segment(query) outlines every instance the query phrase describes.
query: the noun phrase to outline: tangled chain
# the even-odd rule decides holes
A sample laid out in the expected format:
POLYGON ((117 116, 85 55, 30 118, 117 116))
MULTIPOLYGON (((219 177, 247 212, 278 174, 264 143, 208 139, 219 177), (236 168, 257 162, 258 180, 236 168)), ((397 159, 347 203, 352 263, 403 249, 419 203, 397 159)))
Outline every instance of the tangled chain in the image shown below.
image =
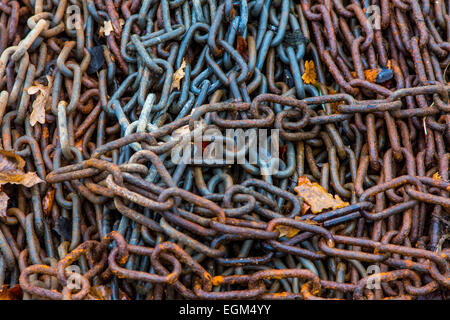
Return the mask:
MULTIPOLYGON (((450 111, 447 72, 450 61, 450 1, 410 0, 239 0, 85 0, 0 0, 0 75, 1 171, 5 153, 25 159, 24 170, 44 180, 30 187, 2 182, 2 191, 9 199, 0 215, 0 284, 20 285, 24 299, 92 299, 94 288, 110 287, 110 299, 447 299, 450 286, 450 248, 448 244, 450 111), (194 141, 196 133, 216 132, 195 151, 203 154, 213 142, 224 141, 228 129, 276 129, 280 152, 278 172, 266 174, 262 154, 256 154, 256 163, 177 163, 173 152, 186 136, 194 141), (311 200, 304 193, 293 190, 304 178, 346 204, 313 212, 311 200)), ((226 149, 226 158, 238 159, 242 150, 226 149)))

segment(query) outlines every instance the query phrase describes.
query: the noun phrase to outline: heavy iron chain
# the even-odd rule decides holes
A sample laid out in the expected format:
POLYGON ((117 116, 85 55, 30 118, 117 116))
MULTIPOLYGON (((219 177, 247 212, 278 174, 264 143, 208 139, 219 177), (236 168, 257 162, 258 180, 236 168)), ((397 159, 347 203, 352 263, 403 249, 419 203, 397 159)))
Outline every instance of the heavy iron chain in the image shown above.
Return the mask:
MULTIPOLYGON (((450 62, 450 2, 422 0, 300 0, 206 1, 168 0, 0 1, 0 91, 1 148, 25 159, 25 172, 34 172, 46 182, 29 187, 11 184, 1 186, 10 199, 4 215, 0 217, 0 284, 20 285, 24 299, 92 299, 92 288, 111 287, 110 299, 431 299, 448 299, 450 250, 448 243, 450 106, 447 73, 450 62), (172 152, 186 135, 193 138, 197 123, 203 123, 200 134, 213 129, 215 142, 230 129, 278 129, 280 171, 266 175, 261 154, 257 154, 257 163, 175 163, 172 152), (314 213, 306 211, 303 196, 294 191, 299 179, 306 177, 349 205, 314 213), (290 236, 280 234, 281 227, 296 231, 290 236), (39 86, 38 95, 29 91, 39 86), (42 118, 33 120, 39 111, 42 118)), ((236 160, 241 150, 226 150, 226 155, 236 160)), ((208 140, 200 151, 208 149, 208 140)))

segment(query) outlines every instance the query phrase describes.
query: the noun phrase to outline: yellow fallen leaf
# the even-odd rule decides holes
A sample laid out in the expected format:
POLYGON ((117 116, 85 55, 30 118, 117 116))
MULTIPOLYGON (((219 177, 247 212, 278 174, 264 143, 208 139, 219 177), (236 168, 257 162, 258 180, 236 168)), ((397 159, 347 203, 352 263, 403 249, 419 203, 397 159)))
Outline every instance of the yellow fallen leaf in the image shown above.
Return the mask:
POLYGON ((295 235, 299 233, 299 230, 292 227, 283 225, 278 225, 280 226, 275 227, 275 231, 280 231, 279 238, 284 237, 291 238, 295 236, 295 235))
POLYGON ((313 184, 306 176, 299 177, 298 186, 294 188, 297 193, 311 208, 312 213, 319 213, 326 209, 336 209, 344 207, 349 205, 349 203, 342 201, 338 195, 333 196, 325 190, 322 186, 315 182, 313 184))
POLYGON ((440 172, 435 172, 437 173, 433 174, 432 178, 436 180, 441 180, 442 179, 439 173, 440 172))
POLYGON ((314 62, 311 60, 307 61, 305 61, 305 71, 303 75, 302 74, 302 78, 306 84, 314 84, 317 82, 316 77, 317 77, 314 62))
POLYGON ((40 83, 35 83, 35 85, 30 87, 27 91, 29 95, 33 95, 38 94, 34 101, 32 105, 32 111, 30 117, 30 123, 33 127, 38 121, 41 125, 45 123, 45 111, 47 106, 51 100, 51 94, 53 82, 53 78, 47 75, 47 79, 48 85, 46 86, 40 83))
POLYGON ((174 73, 173 78, 171 89, 172 88, 180 89, 180 82, 185 76, 185 72, 184 70, 186 66, 186 63, 184 59, 183 58, 180 68, 174 73))
MULTIPOLYGON (((274 231, 279 231, 279 238, 284 237, 291 238, 300 232, 301 231, 293 227, 284 225, 277 225, 274 229, 274 231)), ((298 216, 293 219, 297 220, 298 216)))
MULTIPOLYGON (((338 107, 340 104, 340 102, 338 101, 334 102, 332 102, 330 103, 332 110, 333 114, 339 114, 338 107)), ((338 93, 338 91, 331 87, 327 86, 328 94, 334 94, 338 93)))
MULTIPOLYGON (((378 75, 381 70, 379 69, 367 69, 369 70, 364 70, 364 75, 367 81, 371 83, 375 83, 378 75)), ((351 75, 355 78, 357 78, 357 76, 356 72, 351 72, 351 75)))
POLYGON ((37 176, 36 172, 31 172, 25 173, 23 169, 25 165, 25 161, 21 157, 10 151, 0 150, 0 185, 8 183, 24 185, 26 187, 31 187, 36 184, 44 182, 42 179, 37 176))
POLYGON ((392 61, 390 60, 388 60, 387 64, 387 68, 391 70, 392 70, 392 61))
MULTIPOLYGON (((280 231, 279 238, 284 237, 291 238, 298 234, 301 231, 298 229, 290 226, 282 225, 278 225, 273 229, 276 231, 280 231)), ((315 221, 308 219, 302 220, 299 216, 295 216, 294 220, 301 221, 308 224, 315 225, 321 225, 321 224, 315 221)))
POLYGON ((370 82, 371 83, 375 83, 378 75, 380 71, 379 69, 367 69, 369 70, 365 70, 364 73, 366 80, 370 82))

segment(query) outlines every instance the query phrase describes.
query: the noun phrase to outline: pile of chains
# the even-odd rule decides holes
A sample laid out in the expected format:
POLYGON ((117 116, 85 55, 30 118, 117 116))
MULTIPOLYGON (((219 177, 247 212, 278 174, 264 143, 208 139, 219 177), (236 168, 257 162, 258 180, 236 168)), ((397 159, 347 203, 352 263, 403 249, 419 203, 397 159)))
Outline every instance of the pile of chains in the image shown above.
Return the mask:
POLYGON ((450 0, 97 0, 0 0, 0 186, 0 283, 3 293, 19 288, 21 299, 417 299, 448 299, 450 286, 449 197, 450 86, 446 80, 450 59, 450 0), (277 171, 267 173, 267 154, 255 153, 248 147, 222 150, 228 162, 177 161, 177 149, 186 138, 196 154, 209 153, 212 145, 251 139, 245 134, 249 129, 268 130, 267 142, 278 144, 277 171), (33 184, 6 173, 15 159, 24 175, 35 174, 33 184), (212 131, 200 144, 190 142, 212 131), (252 155, 257 161, 235 161, 252 155), (232 129, 239 134, 229 137, 225 132, 232 129))

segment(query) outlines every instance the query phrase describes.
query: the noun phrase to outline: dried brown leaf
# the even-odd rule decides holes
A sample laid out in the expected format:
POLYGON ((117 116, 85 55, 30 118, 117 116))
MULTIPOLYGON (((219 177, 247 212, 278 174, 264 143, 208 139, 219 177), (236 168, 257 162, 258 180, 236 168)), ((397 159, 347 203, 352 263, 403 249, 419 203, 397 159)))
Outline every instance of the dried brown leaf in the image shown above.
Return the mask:
POLYGON ((2 289, 0 292, 0 300, 21 300, 22 298, 22 291, 20 287, 20 285, 16 285, 10 289, 8 289, 8 286, 10 285, 4 285, 3 284, 2 289))
POLYGON ((321 226, 321 223, 318 222, 310 219, 306 219, 301 222, 303 222, 307 224, 319 226, 321 226))
POLYGON ((6 217, 6 214, 9 197, 8 196, 5 192, 0 192, 0 217, 6 217))
POLYGON ((301 214, 304 215, 305 215, 308 210, 310 210, 311 206, 310 206, 304 202, 302 206, 301 214))
POLYGON ((176 88, 177 89, 179 90, 180 88, 180 82, 185 76, 185 72, 184 70, 186 66, 186 61, 183 59, 182 63, 179 69, 174 73, 172 83, 172 89, 176 88))
POLYGON ((29 95, 33 95, 41 91, 44 86, 41 84, 37 84, 37 85, 29 87, 27 91, 27 92, 29 95))
POLYGON ((34 101, 32 105, 32 112, 30 116, 30 123, 33 127, 38 121, 41 125, 45 123, 45 114, 46 108, 50 101, 51 94, 53 82, 53 78, 47 75, 47 79, 48 85, 46 86, 40 83, 36 82, 35 81, 35 85, 30 87, 27 92, 30 95, 38 94, 34 101))
MULTIPOLYGON (((277 225, 274 229, 276 230, 274 231, 279 231, 279 238, 284 237, 291 238, 298 234, 300 230, 290 226, 282 225, 277 225)), ((294 220, 301 221, 308 224, 315 225, 319 225, 321 224, 317 222, 309 219, 303 220, 298 216, 297 215, 294 219, 294 220)))
POLYGON ((25 161, 19 156, 13 152, 12 151, 0 150, 0 172, 3 172, 17 170, 21 170, 23 169, 25 165, 25 161))
POLYGON ((319 213, 326 209, 336 209, 344 207, 349 205, 349 203, 342 201, 338 195, 333 196, 329 193, 321 186, 317 183, 312 183, 307 177, 303 176, 299 178, 298 185, 294 189, 298 194, 311 208, 312 213, 319 213))
POLYGON ((10 151, 0 150, 0 186, 7 183, 20 184, 26 187, 31 187, 38 183, 45 182, 40 178, 39 178, 35 172, 31 172, 25 173, 23 170, 25 163, 23 159, 15 153, 10 151))
MULTIPOLYGON (((90 288, 89 292, 85 299, 86 300, 112 300, 112 291, 110 287, 103 285, 97 285, 99 286, 94 286, 90 288)), ((122 300, 130 300, 128 296, 121 290, 119 290, 119 299, 122 300)))
POLYGON ((282 225, 277 225, 274 229, 274 231, 279 231, 279 238, 284 237, 291 238, 298 234, 300 231, 300 230, 290 226, 282 225))

